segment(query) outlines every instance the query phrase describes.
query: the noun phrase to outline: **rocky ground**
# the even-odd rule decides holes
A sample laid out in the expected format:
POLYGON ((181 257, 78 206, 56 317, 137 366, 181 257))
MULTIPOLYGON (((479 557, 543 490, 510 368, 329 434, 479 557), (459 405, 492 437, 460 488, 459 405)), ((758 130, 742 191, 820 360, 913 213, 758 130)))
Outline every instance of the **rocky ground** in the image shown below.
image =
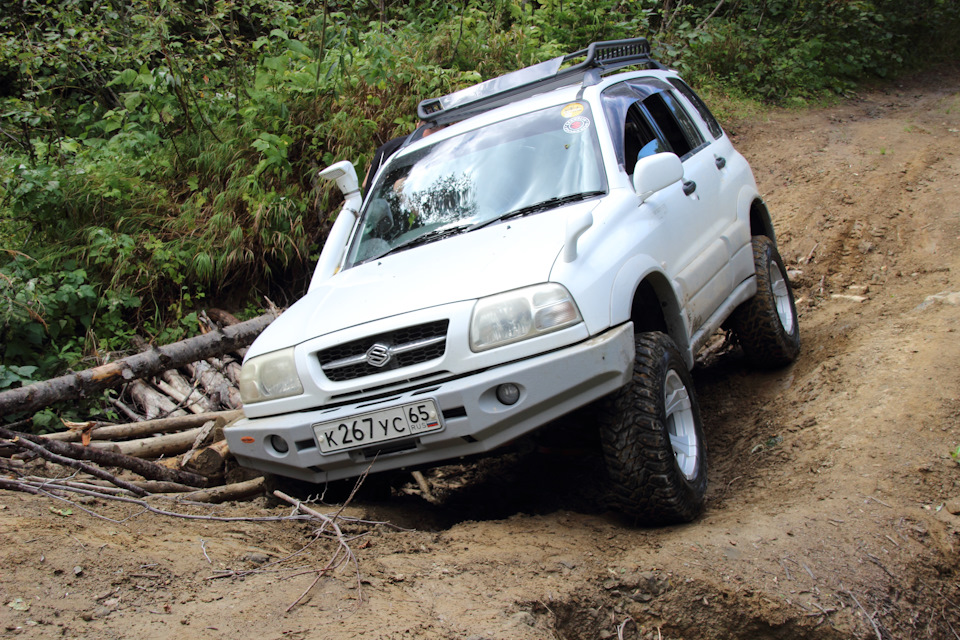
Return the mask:
MULTIPOLYGON (((792 270, 804 346, 799 362, 785 370, 761 374, 746 368, 736 347, 724 346, 706 356, 694 373, 710 449, 708 512, 692 525, 651 530, 629 525, 597 505, 597 458, 580 424, 589 424, 589 412, 582 413, 545 447, 522 447, 501 457, 428 472, 438 504, 399 492, 384 501, 360 496, 339 516, 344 538, 315 535, 321 523, 284 519, 293 509, 272 497, 205 508, 152 503, 201 520, 147 513, 137 505, 79 497, 71 504, 20 493, 0 492, 0 635, 35 638, 254 638, 487 639, 952 638, 960 638, 960 465, 949 456, 960 444, 960 82, 960 69, 942 69, 868 92, 831 108, 774 113, 728 126, 740 150, 750 159, 777 225, 782 255, 792 270), (347 547, 356 559, 322 572, 347 547), (212 520, 213 516, 275 519, 212 520)), ((316 507, 332 517, 336 506, 316 507)))

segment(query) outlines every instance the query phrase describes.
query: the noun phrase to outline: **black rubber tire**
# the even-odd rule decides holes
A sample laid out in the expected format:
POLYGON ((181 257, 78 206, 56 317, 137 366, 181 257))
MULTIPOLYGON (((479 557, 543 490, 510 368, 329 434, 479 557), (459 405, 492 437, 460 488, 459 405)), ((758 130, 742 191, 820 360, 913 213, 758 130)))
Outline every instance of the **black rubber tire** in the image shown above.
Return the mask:
POLYGON ((799 324, 793 294, 782 259, 772 240, 765 236, 755 236, 752 240, 758 292, 749 300, 740 305, 731 316, 731 325, 741 345, 747 359, 754 367, 769 369, 786 366, 796 360, 800 350, 799 324))
POLYGON ((608 480, 608 506, 638 523, 652 526, 690 522, 701 514, 704 508, 707 483, 707 455, 699 408, 695 395, 692 378, 678 349, 670 337, 660 332, 645 332, 636 336, 636 353, 632 380, 623 388, 601 401, 599 415, 601 443, 608 480), (676 455, 671 437, 671 430, 683 434, 691 456, 684 457, 676 455), (673 398, 668 405, 667 393, 673 398))

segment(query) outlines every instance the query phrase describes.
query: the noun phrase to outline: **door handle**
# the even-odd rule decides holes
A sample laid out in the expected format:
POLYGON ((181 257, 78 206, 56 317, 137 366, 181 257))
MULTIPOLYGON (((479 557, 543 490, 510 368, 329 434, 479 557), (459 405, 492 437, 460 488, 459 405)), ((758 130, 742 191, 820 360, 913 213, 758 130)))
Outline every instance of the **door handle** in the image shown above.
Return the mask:
POLYGON ((683 190, 684 194, 688 196, 694 193, 696 189, 696 183, 693 181, 683 181, 683 190))
POLYGON ((725 158, 717 156, 716 158, 715 156, 715 162, 717 169, 721 169, 721 170, 725 167, 726 163, 726 162, 725 158))

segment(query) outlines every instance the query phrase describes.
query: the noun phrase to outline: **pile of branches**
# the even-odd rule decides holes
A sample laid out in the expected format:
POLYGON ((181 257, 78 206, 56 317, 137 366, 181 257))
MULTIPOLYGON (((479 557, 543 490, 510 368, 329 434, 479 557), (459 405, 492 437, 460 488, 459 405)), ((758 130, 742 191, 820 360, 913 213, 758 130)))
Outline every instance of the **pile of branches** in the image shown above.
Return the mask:
POLYGON ((248 497, 261 491, 264 481, 263 477, 233 464, 231 469, 228 447, 223 437, 223 428, 243 415, 238 411, 219 412, 107 426, 78 429, 38 436, 0 427, 0 469, 7 477, 0 477, 0 488, 39 493, 35 488, 56 486, 82 488, 92 491, 111 491, 143 498, 156 493, 177 494, 195 502, 217 502, 248 497))
POLYGON ((113 490, 125 495, 142 497, 157 493, 180 494, 194 502, 215 502, 242 498, 261 492, 265 478, 256 473, 238 466, 231 456, 222 430, 242 415, 238 385, 239 368, 246 347, 280 313, 274 308, 269 313, 241 323, 227 313, 213 310, 203 316, 209 323, 203 335, 160 347, 142 345, 141 353, 87 370, 0 393, 0 414, 32 412, 50 404, 115 390, 120 392, 109 400, 129 422, 118 424, 96 421, 64 423, 66 430, 40 436, 19 430, 31 423, 27 419, 0 429, 0 470, 7 476, 0 478, 0 487, 36 493, 39 486, 50 487, 52 482, 88 491, 113 490), (32 475, 41 467, 43 478, 32 475), (53 478, 68 478, 67 485, 53 478))

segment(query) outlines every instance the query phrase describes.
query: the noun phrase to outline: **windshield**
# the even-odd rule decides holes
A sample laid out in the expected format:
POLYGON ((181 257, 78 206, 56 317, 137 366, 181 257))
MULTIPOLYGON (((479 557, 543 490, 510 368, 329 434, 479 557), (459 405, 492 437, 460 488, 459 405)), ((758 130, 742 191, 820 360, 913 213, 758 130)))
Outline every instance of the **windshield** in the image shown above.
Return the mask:
POLYGON ((359 228, 351 244, 346 264, 353 265, 413 246, 475 229, 502 219, 535 213, 555 206, 604 193, 606 186, 597 138, 589 106, 581 101, 553 107, 489 125, 408 153, 399 153, 383 168, 365 202, 359 228))

